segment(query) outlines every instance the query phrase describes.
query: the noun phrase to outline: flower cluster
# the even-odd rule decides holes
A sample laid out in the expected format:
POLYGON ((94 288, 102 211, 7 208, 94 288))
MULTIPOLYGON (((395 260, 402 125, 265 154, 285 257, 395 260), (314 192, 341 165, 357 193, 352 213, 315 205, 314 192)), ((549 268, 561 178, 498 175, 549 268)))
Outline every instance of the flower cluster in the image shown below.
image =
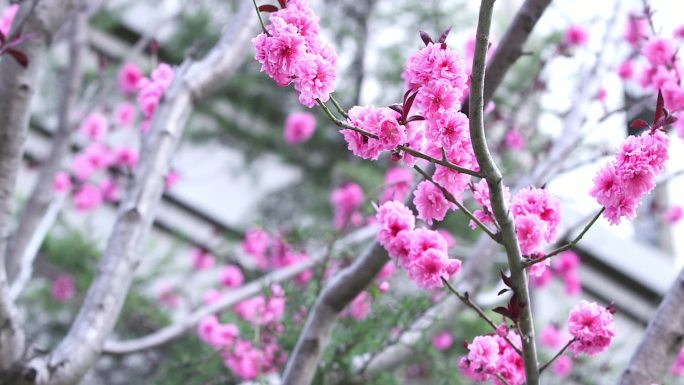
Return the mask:
POLYGON ((336 229, 342 230, 350 225, 354 226, 358 226, 363 222, 363 217, 359 209, 362 205, 364 200, 364 192, 359 184, 352 182, 348 182, 332 191, 330 199, 334 210, 334 224, 336 229))
POLYGON ((502 384, 496 377, 497 374, 504 378, 510 385, 520 385, 525 383, 525 369, 523 359, 520 355, 506 340, 503 336, 507 336, 509 341, 511 341, 519 350, 522 346, 520 338, 517 333, 504 331, 502 335, 496 334, 475 337, 471 343, 467 344, 468 354, 460 359, 459 366, 462 372, 467 376, 478 382, 493 380, 495 384, 502 384))
POLYGON ((220 352, 225 364, 235 375, 244 380, 252 380, 262 374, 276 371, 286 358, 285 353, 281 351, 276 339, 277 335, 283 332, 282 320, 285 310, 285 297, 283 289, 275 283, 271 288, 271 295, 268 299, 262 295, 243 301, 235 306, 235 313, 243 320, 260 329, 258 347, 248 338, 242 337, 238 325, 234 323, 221 323, 218 317, 214 315, 207 316, 200 321, 197 331, 201 340, 220 352))
POLYGON ((561 216, 560 201, 546 190, 532 187, 528 187, 517 192, 511 201, 510 209, 514 216, 515 220, 517 235, 520 243, 522 254, 527 255, 541 253, 542 247, 546 244, 555 242, 557 235, 557 230, 561 220, 561 216))
POLYGON ((279 86, 286 86, 293 83, 296 90, 300 93, 299 102, 308 107, 313 107, 318 99, 324 102, 329 101, 329 95, 335 90, 337 56, 333 49, 320 40, 319 31, 319 19, 313 12, 306 0, 290 0, 284 8, 270 15, 270 23, 267 27, 267 32, 259 35, 252 41, 256 50, 255 59, 262 64, 261 70, 274 79, 279 86))
MULTIPOLYGON (((263 271, 285 267, 301 262, 309 258, 307 254, 296 250, 281 237, 277 236, 273 236, 261 228, 252 228, 247 231, 245 236, 242 241, 242 245, 243 251, 249 255, 253 264, 259 269, 263 271)), ((307 270, 297 276, 294 281, 304 286, 313 278, 313 271, 307 270)))
POLYGON ((385 175, 384 182, 385 188, 382 193, 380 201, 383 203, 391 200, 404 201, 410 193, 410 189, 414 182, 414 175, 411 170, 401 167, 394 167, 389 169, 385 175))
POLYGON ((379 226, 378 241, 388 252, 391 257, 396 258, 399 265, 407 270, 409 277, 421 288, 431 288, 442 287, 442 278, 448 279, 460 270, 461 262, 456 259, 449 259, 447 252, 447 242, 439 232, 425 228, 415 228, 415 218, 412 212, 403 204, 397 201, 387 201, 379 208, 376 217, 379 226))
POLYGON ((565 287, 565 291, 568 295, 575 296, 581 294, 582 289, 579 274, 580 258, 574 251, 566 251, 554 257, 550 268, 546 269, 540 274, 531 276, 530 281, 531 285, 538 288, 544 287, 555 277, 563 281, 565 287))
POLYGON ((57 277, 53 282, 51 289, 51 293, 54 300, 58 302, 66 302, 72 299, 76 294, 76 283, 73 277, 67 274, 64 274, 57 277))
POLYGON ((598 203, 605 207, 604 217, 608 219, 612 224, 619 224, 622 218, 633 219, 636 215, 636 211, 643 195, 650 193, 655 187, 655 179, 657 175, 663 172, 668 156, 669 138, 665 133, 658 131, 652 133, 647 131, 640 135, 628 137, 623 143, 618 151, 614 160, 601 168, 594 179, 594 186, 589 194, 596 199, 598 203))
POLYGON ((292 145, 302 143, 310 139, 315 132, 316 124, 316 120, 313 114, 302 112, 298 112, 294 113, 291 113, 287 118, 285 122, 284 137, 286 143, 292 145))
POLYGON ((608 348, 616 332, 612 314, 610 310, 599 305, 593 302, 591 303, 583 300, 574 307, 570 312, 568 322, 568 331, 575 340, 569 347, 569 351, 576 355, 585 354, 593 356, 603 352, 608 348))
MULTIPOLYGON (((137 165, 139 158, 138 150, 132 145, 120 144, 116 146, 108 144, 107 140, 112 133, 122 128, 131 127, 135 122, 138 112, 135 105, 125 100, 116 106, 112 114, 106 114, 96 111, 85 116, 78 129, 86 143, 81 151, 74 156, 71 162, 71 175, 66 172, 59 172, 54 179, 54 191, 63 195, 74 189, 73 203, 80 212, 93 210, 105 202, 115 203, 119 201, 121 196, 121 178, 129 174, 137 165)), ((146 79, 141 69, 134 64, 128 63, 123 66, 118 75, 118 83, 124 98, 130 98, 138 91, 139 105, 146 119, 139 125, 144 132, 162 96, 172 81, 174 74, 173 69, 168 64, 162 63, 152 72, 151 79, 146 79)), ((167 186, 172 181, 167 180, 167 186)), ((173 170, 168 177, 172 177, 173 170)))

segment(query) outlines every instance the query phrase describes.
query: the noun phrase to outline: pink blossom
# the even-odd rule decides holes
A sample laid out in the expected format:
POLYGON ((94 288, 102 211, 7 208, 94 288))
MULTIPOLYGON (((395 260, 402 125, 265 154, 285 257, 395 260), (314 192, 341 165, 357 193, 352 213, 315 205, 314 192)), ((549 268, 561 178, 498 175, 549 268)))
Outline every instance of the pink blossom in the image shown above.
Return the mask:
POLYGON ((467 174, 463 174, 443 166, 437 165, 433 176, 433 180, 448 191, 454 198, 457 202, 463 203, 463 193, 469 186, 471 180, 471 176, 467 174))
POLYGON ((564 42, 568 45, 572 47, 576 47, 585 45, 588 40, 588 34, 586 30, 582 27, 578 25, 573 25, 568 28, 565 33, 564 42))
POLYGON ((442 221, 449 209, 454 209, 455 205, 447 200, 442 191, 433 183, 429 181, 423 181, 418 186, 414 194, 414 199, 413 203, 418 211, 418 217, 431 225, 433 220, 442 221))
POLYGON ((432 80, 423 85, 419 92, 415 103, 421 110, 426 117, 438 117, 446 112, 456 108, 459 104, 460 98, 462 94, 462 90, 454 90, 451 81, 444 79, 432 80))
POLYGON ((662 65, 669 65, 673 62, 676 49, 670 40, 661 38, 656 38, 648 41, 643 48, 642 52, 653 66, 662 65))
POLYGON ((348 145, 348 149, 354 154, 364 159, 369 159, 376 160, 382 151, 388 151, 393 149, 399 145, 408 142, 408 137, 405 128, 399 125, 397 119, 398 113, 388 108, 364 107, 357 106, 350 109, 348 113, 348 123, 353 126, 372 134, 378 136, 378 139, 370 138, 350 129, 342 129, 341 132, 348 145))
POLYGON ((565 290, 568 295, 572 296, 576 296, 581 294, 582 290, 581 282, 579 276, 576 271, 572 273, 566 274, 563 278, 565 282, 565 290))
POLYGON ((197 331, 200 338, 204 341, 208 343, 212 343, 214 333, 219 323, 217 316, 213 315, 209 315, 201 319, 198 325, 197 331))
POLYGON ((116 107, 114 113, 117 124, 126 127, 131 127, 136 117, 136 110, 134 105, 127 102, 123 102, 116 107))
POLYGON ((389 292, 391 288, 390 283, 386 281, 382 281, 382 282, 378 284, 378 289, 381 293, 385 293, 389 292))
POLYGON ((546 224, 533 214, 515 215, 515 226, 518 239, 521 248, 521 252, 525 255, 529 255, 540 251, 544 238, 544 234, 546 231, 546 224))
POLYGON ((337 75, 335 65, 318 54, 305 54, 303 58, 295 63, 294 73, 296 77, 295 82, 295 89, 300 92, 299 99, 300 103, 305 106, 311 108, 316 104, 316 100, 323 102, 327 102, 331 93, 335 90, 335 84, 337 75))
POLYGON ((441 228, 440 228, 436 230, 444 239, 446 241, 447 249, 449 249, 455 246, 456 245, 456 241, 455 239, 448 230, 441 228))
POLYGON ((630 79, 634 76, 635 69, 634 68, 634 62, 630 60, 626 60, 619 66, 618 71, 618 75, 619 75, 621 79, 625 80, 630 79))
POLYGON ((573 251, 566 251, 561 253, 556 257, 554 257, 554 270, 560 275, 565 275, 570 273, 574 273, 578 268, 580 264, 580 257, 573 251))
POLYGON ((577 356, 583 353, 592 356, 601 353, 607 349, 616 333, 612 315, 610 311, 594 302, 590 303, 583 300, 576 305, 570 312, 568 323, 568 329, 570 333, 575 340, 569 347, 569 351, 577 356))
POLYGON ((286 118, 284 134, 285 142, 292 145, 302 143, 310 139, 314 133, 316 126, 316 120, 313 114, 302 112, 298 112, 296 113, 292 113, 286 118))
POLYGON ((628 19, 627 28, 625 34, 625 38, 633 47, 637 47, 640 43, 648 37, 648 21, 644 16, 631 14, 628 19))
POLYGON ((192 250, 191 256, 193 268, 196 270, 203 270, 212 268, 215 264, 215 257, 206 249, 202 247, 198 247, 192 250))
POLYGON ((101 181, 99 185, 102 197, 105 201, 113 203, 120 201, 120 189, 118 184, 114 179, 108 178, 102 181, 101 181))
POLYGON ((74 197, 74 202, 78 210, 82 212, 91 210, 97 208, 102 202, 102 194, 99 188, 93 185, 89 184, 85 184, 78 190, 74 197))
POLYGON ((108 125, 107 118, 103 115, 99 113, 90 113, 84 120, 79 129, 80 131, 90 139, 96 141, 100 141, 104 140, 108 130, 108 125))
POLYGON ((470 377, 478 381, 485 381, 491 378, 496 372, 498 362, 500 358, 499 344, 495 336, 476 336, 471 343, 467 345, 468 353, 466 357, 462 358, 459 364, 460 368, 470 377))
POLYGON ((549 348, 556 349, 560 348, 567 343, 568 339, 560 329, 559 327, 553 324, 550 324, 541 331, 540 338, 540 343, 544 346, 549 348))
POLYGON ((567 356, 559 356, 551 366, 552 371, 560 378, 565 378, 570 375, 573 366, 573 362, 571 357, 567 356))
POLYGON ((419 287, 427 289, 443 287, 442 278, 447 279, 459 272, 461 267, 461 261, 454 259, 449 259, 445 251, 437 249, 431 248, 422 253, 412 261, 408 269, 409 276, 419 287))
POLYGON ((680 351, 677 357, 670 370, 670 374, 671 373, 676 376, 683 376, 684 374, 684 346, 680 351))
POLYGON ((434 335, 432 340, 432 344, 436 351, 441 351, 448 350, 453 344, 453 336, 451 332, 445 330, 441 332, 434 335))
POLYGON ((66 302, 70 300, 75 296, 76 292, 76 286, 74 278, 71 275, 65 274, 59 276, 54 280, 51 288, 51 292, 53 299, 59 302, 66 302))
MULTIPOLYGON (((473 197, 478 204, 484 209, 480 210, 476 210, 472 213, 484 224, 491 223, 493 215, 491 204, 489 188, 485 179, 482 179, 473 185, 473 197), (488 212, 491 215, 487 215, 488 212)), ((510 201, 510 189, 505 185, 503 189, 504 198, 506 201, 510 201)), ((477 228, 477 225, 472 221, 470 221, 470 228, 477 228)))
POLYGON ((167 175, 166 177, 165 184, 165 189, 168 190, 172 188, 174 186, 180 181, 181 177, 181 175, 178 171, 174 170, 170 170, 167 175))
POLYGON ((525 140, 522 135, 518 131, 514 130, 507 130, 505 137, 505 142, 508 148, 512 149, 510 150, 521 151, 526 148, 526 144, 525 140))
POLYGON ((135 168, 138 162, 138 150, 129 147, 123 146, 114 150, 114 159, 116 164, 122 167, 127 167, 131 169, 135 168))
POLYGON ((364 194, 361 186, 353 182, 349 182, 332 191, 330 199, 334 209, 334 221, 335 227, 339 230, 341 230, 347 226, 352 218, 352 216, 363 203, 364 199, 364 194))
POLYGON ((241 270, 236 266, 232 265, 228 265, 222 269, 220 276, 220 280, 222 285, 228 288, 236 288, 242 286, 244 281, 244 277, 241 270))
MULTIPOLYGON (((546 190, 532 187, 528 187, 519 191, 512 200, 510 210, 516 218, 522 216, 531 215, 535 217, 539 220, 535 230, 541 232, 542 240, 550 244, 555 241, 557 230, 561 220, 561 214, 560 201, 546 190)), ((541 243, 536 246, 532 246, 527 250, 531 253, 540 251, 539 247, 541 243)), ((527 220, 527 227, 531 226, 530 220, 527 220)))
POLYGON ((169 64, 165 63, 160 63, 155 70, 152 71, 151 77, 152 81, 160 85, 164 90, 168 89, 172 82, 174 77, 174 70, 169 64))
POLYGON ((404 201, 408 195, 412 184, 413 184, 414 178, 413 173, 408 169, 401 167, 394 167, 389 169, 385 175, 384 183, 385 185, 385 189, 382 194, 381 202, 385 202, 393 200, 404 201))
POLYGON ((417 99, 422 98, 420 94, 426 88, 419 88, 426 85, 433 80, 444 80, 449 81, 453 95, 459 100, 466 88, 467 78, 464 61, 453 51, 438 44, 430 43, 425 47, 416 52, 409 57, 404 71, 402 75, 406 83, 406 89, 419 89, 419 94, 417 99))
POLYGON ((396 201, 390 201, 383 204, 377 212, 376 217, 379 226, 378 239, 379 243, 388 250, 390 256, 397 257, 401 252, 400 242, 394 243, 400 232, 405 230, 412 231, 415 226, 415 219, 412 212, 403 203, 396 201))
POLYGON ((158 299, 159 303, 167 307, 171 308, 175 308, 179 306, 182 302, 182 298, 177 292, 173 285, 167 283, 163 284, 159 290, 158 299))
POLYGON ((671 224, 675 224, 679 222, 684 216, 684 208, 681 207, 683 206, 676 205, 671 207, 664 213, 664 218, 667 222, 671 224))
POLYGON ((0 17, 0 32, 5 40, 9 36, 14 19, 19 9, 19 4, 12 4, 6 9, 5 9, 0 17))
POLYGON ((203 296, 203 300, 205 304, 210 305, 217 302, 218 301, 223 297, 223 294, 219 291, 215 289, 211 288, 206 291, 203 296))
POLYGON ((372 298, 366 291, 362 291, 353 299, 346 310, 345 308, 344 315, 350 316, 356 320, 361 321, 367 318, 370 313, 371 309, 372 302, 372 298))
POLYGON ((131 94, 135 93, 138 89, 138 82, 144 77, 142 70, 136 65, 132 63, 126 63, 121 69, 118 74, 118 83, 119 87, 122 91, 127 94, 131 94))
POLYGON ((271 244, 271 236, 264 230, 260 228, 252 228, 246 231, 245 237, 242 242, 242 247, 245 252, 254 258, 254 261, 261 270, 268 268, 268 263, 265 254, 271 244))
POLYGON ((285 86, 291 83, 295 75, 295 65, 310 58, 305 58, 308 48, 304 37, 300 35, 295 26, 289 24, 283 19, 274 14, 271 17, 271 24, 267 27, 271 37, 263 33, 252 40, 256 51, 255 59, 262 64, 261 70, 274 79, 279 86, 285 86))
POLYGON ((70 192, 72 188, 72 184, 71 179, 69 174, 63 171, 59 171, 55 176, 55 179, 53 185, 54 191, 57 193, 66 193, 70 192))
POLYGON ((615 160, 601 168, 594 180, 594 186, 589 194, 605 207, 604 217, 614 224, 619 224, 622 218, 632 219, 636 214, 636 210, 640 202, 641 197, 655 188, 655 177, 663 171, 668 157, 669 137, 661 132, 651 133, 647 131, 638 136, 630 136, 624 141, 616 155, 615 160))

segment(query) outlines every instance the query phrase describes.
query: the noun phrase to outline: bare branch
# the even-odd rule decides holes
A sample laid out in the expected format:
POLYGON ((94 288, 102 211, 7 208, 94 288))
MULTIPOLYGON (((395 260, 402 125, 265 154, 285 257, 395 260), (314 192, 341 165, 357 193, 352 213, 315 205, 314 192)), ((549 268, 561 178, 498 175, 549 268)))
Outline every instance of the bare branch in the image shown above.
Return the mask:
POLYGON ((622 375, 619 382, 620 385, 636 385, 656 383, 661 383, 667 375, 669 370, 679 353, 684 339, 684 298, 684 269, 683 269, 664 298, 650 322, 643 338, 622 375))
POLYGON ((28 68, 24 68, 11 58, 0 60, 0 146, 0 326, 0 372, 7 370, 22 357, 25 351, 24 334, 20 327, 16 308, 9 294, 9 287, 5 267, 6 260, 5 255, 10 228, 14 199, 14 193, 17 174, 23 154, 30 113, 30 105, 36 86, 38 73, 50 40, 55 31, 60 27, 73 6, 73 1, 44 0, 22 3, 16 19, 20 25, 15 25, 11 34, 15 36, 20 28, 23 34, 31 33, 35 36, 18 47, 28 57, 28 68))
MULTIPOLYGON (((488 75, 485 80, 483 98, 485 104, 489 102, 498 88, 509 69, 523 54, 523 47, 536 24, 552 0, 526 0, 518 11, 513 21, 503 36, 488 64, 488 75)), ((469 102, 467 99, 462 108, 462 112, 469 113, 469 102)))
MULTIPOLYGON (((189 331, 205 317, 209 315, 224 311, 239 302, 254 296, 262 292, 263 288, 273 283, 277 283, 290 279, 322 262, 329 254, 329 250, 321 250, 306 261, 274 271, 239 288, 228 293, 215 303, 199 308, 182 320, 144 337, 126 341, 110 341, 105 346, 103 352, 107 354, 127 354, 157 347, 172 341, 189 331)), ((376 233, 376 229, 372 227, 366 227, 352 233, 335 243, 330 252, 334 253, 374 237, 376 233)))
MULTIPOLYGON (((69 60, 64 84, 60 98, 58 126, 53 137, 51 150, 48 156, 41 164, 40 172, 33 190, 23 210, 17 227, 10 238, 6 255, 6 265, 8 278, 12 283, 16 278, 25 259, 33 259, 34 255, 26 253, 28 245, 36 236, 36 230, 46 216, 53 200, 54 194, 53 182, 69 152, 70 141, 74 118, 74 111, 82 81, 82 62, 83 50, 86 40, 87 17, 85 4, 80 4, 70 23, 69 30, 69 60)), ((38 239, 38 247, 42 243, 42 239, 38 239)))
POLYGON ((374 242, 363 255, 356 259, 354 263, 334 277, 324 289, 313 307, 293 352, 288 361, 283 378, 282 385, 303 385, 310 384, 316 372, 317 366, 326 346, 338 315, 369 283, 389 260, 386 252, 378 242, 374 242))

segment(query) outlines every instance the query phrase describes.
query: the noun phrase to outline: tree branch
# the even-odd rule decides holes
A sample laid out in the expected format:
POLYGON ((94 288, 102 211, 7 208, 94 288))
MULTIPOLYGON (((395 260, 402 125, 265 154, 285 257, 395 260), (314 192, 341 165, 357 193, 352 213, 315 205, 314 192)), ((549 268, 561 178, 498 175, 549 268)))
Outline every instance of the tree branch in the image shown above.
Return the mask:
MULTIPOLYGON (((163 328, 147 336, 126 341, 110 341, 106 343, 103 352, 107 354, 127 354, 158 347, 172 341, 186 333, 202 320, 206 316, 224 311, 239 302, 254 296, 262 292, 263 288, 273 283, 277 283, 290 279, 324 261, 329 254, 328 250, 321 250, 314 256, 303 262, 274 271, 228 293, 215 303, 201 307, 193 312, 184 319, 178 322, 163 328)), ((352 233, 335 243, 329 253, 335 253, 376 236, 376 229, 372 227, 366 227, 352 233)))
MULTIPOLYGON (((518 11, 513 21, 503 36, 489 62, 488 67, 488 75, 484 83, 484 87, 483 100, 485 105, 490 101, 510 68, 523 54, 523 46, 540 18, 552 0, 526 0, 518 11)), ((469 114, 469 99, 467 99, 462 107, 462 112, 469 114)))
POLYGON ((72 1, 45 0, 40 2, 36 1, 22 3, 11 35, 16 35, 20 27, 23 35, 31 33, 33 37, 22 44, 17 48, 28 57, 28 68, 24 68, 11 58, 7 57, 0 60, 0 143, 0 366, 0 378, 3 372, 11 368, 25 354, 25 338, 21 329, 17 310, 9 294, 9 284, 5 268, 6 261, 5 254, 12 216, 16 178, 23 154, 30 113, 30 104, 36 87, 38 73, 49 43, 54 33, 64 22, 73 5, 72 1))
POLYGON ((52 385, 63 385, 75 383, 90 369, 99 356, 105 341, 113 329, 132 281, 134 272, 142 256, 141 245, 149 230, 164 188, 164 179, 172 156, 177 146, 195 104, 209 95, 231 76, 245 57, 246 48, 257 27, 256 19, 251 17, 251 4, 243 3, 231 26, 225 30, 220 40, 203 60, 196 62, 187 61, 177 71, 173 82, 154 116, 150 135, 144 142, 141 152, 142 156, 134 174, 134 179, 125 199, 121 202, 112 233, 109 239, 95 278, 87 293, 83 304, 67 335, 49 357, 39 357, 28 364, 39 373, 39 382, 48 382, 52 385))
MULTIPOLYGON (((14 281, 20 272, 23 260, 33 259, 34 255, 26 252, 28 246, 36 235, 36 230, 43 221, 54 198, 54 189, 53 184, 55 177, 60 170, 70 150, 70 142, 74 119, 74 111, 83 78, 82 67, 83 48, 86 41, 87 17, 85 4, 79 4, 69 25, 69 55, 70 59, 67 65, 67 72, 60 98, 58 126, 53 137, 51 150, 47 158, 42 162, 40 172, 33 190, 22 212, 18 225, 9 240, 6 256, 6 263, 7 273, 10 283, 14 281)), ((37 239, 38 247, 44 239, 37 239)))
POLYGON ((618 383, 620 385, 636 385, 658 383, 662 383, 680 351, 684 338, 684 294, 684 269, 682 269, 677 278, 667 293, 650 322, 644 336, 629 362, 618 383))
POLYGON ((494 0, 482 0, 480 10, 476 38, 476 46, 472 68, 472 73, 470 103, 470 134, 476 158, 489 188, 492 210, 501 230, 501 240, 506 250, 514 289, 523 307, 519 322, 523 347, 527 385, 539 385, 539 373, 532 315, 527 278, 522 263, 522 256, 516 233, 514 222, 503 193, 503 178, 489 151, 484 130, 484 88, 486 57, 489 41, 489 34, 494 4, 494 0))
POLYGON ((328 342, 334 325, 338 315, 372 280, 389 260, 386 252, 382 246, 376 241, 351 265, 335 276, 323 290, 310 313, 305 326, 289 359, 283 377, 282 385, 303 385, 310 384, 314 377, 320 359, 328 342))

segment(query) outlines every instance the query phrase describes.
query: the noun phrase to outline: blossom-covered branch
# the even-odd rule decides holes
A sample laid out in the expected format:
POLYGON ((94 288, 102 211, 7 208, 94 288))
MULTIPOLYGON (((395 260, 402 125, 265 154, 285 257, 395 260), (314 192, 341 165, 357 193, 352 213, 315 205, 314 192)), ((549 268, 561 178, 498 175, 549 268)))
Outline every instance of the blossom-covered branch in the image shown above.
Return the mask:
POLYGON ((238 303, 262 292, 264 288, 275 283, 279 283, 292 278, 326 260, 330 255, 363 242, 375 236, 375 229, 371 227, 366 227, 353 232, 331 245, 330 250, 324 250, 299 263, 278 269, 228 293, 215 302, 199 308, 183 319, 144 337, 122 341, 110 341, 105 344, 103 352, 107 354, 126 354, 159 347, 176 339, 195 327, 200 321, 209 315, 215 314, 226 310, 238 303))

